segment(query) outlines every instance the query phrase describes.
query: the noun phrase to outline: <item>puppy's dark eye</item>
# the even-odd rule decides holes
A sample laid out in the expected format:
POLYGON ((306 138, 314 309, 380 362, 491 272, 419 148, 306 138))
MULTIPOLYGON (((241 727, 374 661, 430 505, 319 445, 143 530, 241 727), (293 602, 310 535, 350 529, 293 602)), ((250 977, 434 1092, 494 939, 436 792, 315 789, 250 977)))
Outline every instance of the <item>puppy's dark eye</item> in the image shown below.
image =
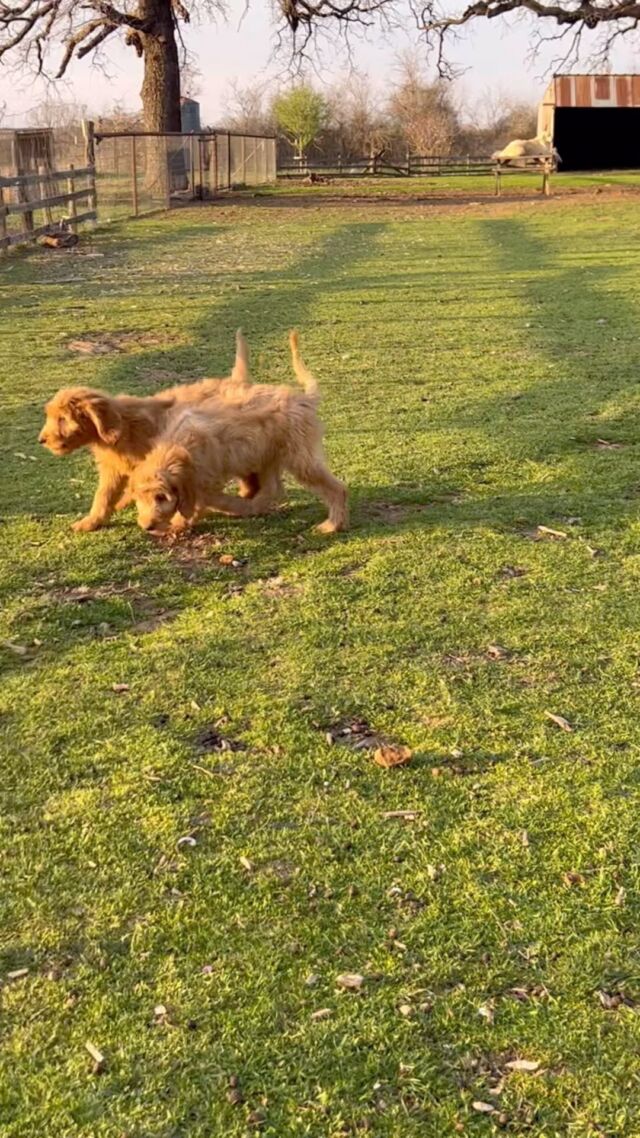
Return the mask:
POLYGON ((157 504, 161 505, 169 501, 168 496, 164 493, 158 493, 154 495, 154 499, 157 504))

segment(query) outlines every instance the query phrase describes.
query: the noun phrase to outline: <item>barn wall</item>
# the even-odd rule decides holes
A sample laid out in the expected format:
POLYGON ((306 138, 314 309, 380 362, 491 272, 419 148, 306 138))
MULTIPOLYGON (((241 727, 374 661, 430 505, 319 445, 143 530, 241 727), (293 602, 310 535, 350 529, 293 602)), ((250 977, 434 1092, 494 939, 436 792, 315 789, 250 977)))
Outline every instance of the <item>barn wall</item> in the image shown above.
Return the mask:
POLYGON ((640 107, 640 75, 559 75, 553 78, 553 100, 557 107, 573 108, 600 107, 640 107))

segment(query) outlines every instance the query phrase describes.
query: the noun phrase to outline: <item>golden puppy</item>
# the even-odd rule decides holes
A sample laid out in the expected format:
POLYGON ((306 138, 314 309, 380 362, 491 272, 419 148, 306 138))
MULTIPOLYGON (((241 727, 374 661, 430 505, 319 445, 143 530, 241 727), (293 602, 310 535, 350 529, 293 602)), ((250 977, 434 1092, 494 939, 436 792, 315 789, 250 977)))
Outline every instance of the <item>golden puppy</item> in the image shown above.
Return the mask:
POLYGON ((150 453, 132 474, 131 490, 137 506, 140 527, 163 532, 170 528, 177 531, 199 520, 209 509, 239 517, 250 517, 272 508, 281 490, 281 472, 288 471, 304 486, 316 492, 329 506, 329 517, 317 528, 325 534, 344 529, 348 523, 346 487, 328 470, 322 451, 322 428, 316 412, 318 386, 299 356, 296 333, 290 333, 290 341, 294 370, 305 392, 282 386, 256 385, 243 391, 235 401, 174 410, 168 418, 166 429, 150 453), (244 478, 256 471, 261 488, 250 501, 224 494, 225 483, 234 478, 244 478))
MULTIPOLYGON (((236 338, 236 357, 231 376, 225 380, 209 379, 186 385, 179 385, 150 397, 110 396, 94 389, 79 387, 60 390, 45 407, 45 423, 38 440, 55 455, 66 455, 86 445, 92 450, 98 470, 98 484, 89 514, 74 524, 73 528, 78 531, 95 530, 104 524, 116 508, 124 508, 132 498, 125 491, 133 469, 146 455, 165 426, 169 411, 177 404, 198 404, 213 400, 223 402, 239 394, 249 383, 247 350, 244 338, 239 331, 236 338)), ((250 471, 240 488, 241 495, 248 497, 258 492, 259 483, 250 471)))

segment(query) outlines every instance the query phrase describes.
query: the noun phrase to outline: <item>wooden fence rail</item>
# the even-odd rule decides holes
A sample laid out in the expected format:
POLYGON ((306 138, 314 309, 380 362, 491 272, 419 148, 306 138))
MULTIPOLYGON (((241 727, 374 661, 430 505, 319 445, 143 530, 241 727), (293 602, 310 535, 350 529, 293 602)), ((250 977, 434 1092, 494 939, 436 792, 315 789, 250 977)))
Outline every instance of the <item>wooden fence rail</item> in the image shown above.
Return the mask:
POLYGON ((64 170, 52 170, 41 167, 37 174, 0 176, 0 252, 17 245, 31 242, 41 236, 59 231, 62 221, 68 230, 76 232, 79 225, 97 220, 95 169, 94 164, 77 169, 72 166, 64 170), (54 220, 53 209, 61 211, 66 206, 66 215, 54 220), (44 217, 43 223, 37 225, 33 216, 40 212, 44 217), (19 218, 19 228, 12 228, 11 218, 19 218), (78 213, 78 202, 86 202, 87 208, 78 213))

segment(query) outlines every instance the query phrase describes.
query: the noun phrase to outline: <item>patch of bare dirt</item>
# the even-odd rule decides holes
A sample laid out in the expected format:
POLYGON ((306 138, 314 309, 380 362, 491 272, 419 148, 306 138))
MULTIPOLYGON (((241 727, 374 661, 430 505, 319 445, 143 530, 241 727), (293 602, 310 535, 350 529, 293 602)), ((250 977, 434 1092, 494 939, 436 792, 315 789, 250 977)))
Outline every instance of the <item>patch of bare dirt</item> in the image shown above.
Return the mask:
POLYGON ((82 355, 104 355, 114 353, 126 353, 153 347, 164 347, 179 342, 180 338, 174 334, 159 332, 116 331, 107 333, 84 333, 77 339, 67 342, 68 351, 82 355))
MULTIPOLYGON (((159 604, 157 600, 142 593, 140 584, 136 583, 120 584, 115 583, 92 587, 83 585, 45 591, 46 600, 62 606, 80 608, 94 602, 124 599, 128 601, 131 607, 133 619, 127 630, 136 633, 147 633, 155 630, 162 624, 174 618, 175 612, 159 604)), ((99 626, 100 635, 107 636, 115 630, 107 621, 99 626)))
POLYGON ((430 504, 413 502, 403 503, 371 502, 363 509, 363 513, 373 520, 391 525, 426 513, 430 504))
POLYGON ((169 555, 172 560, 188 580, 193 580, 199 577, 205 570, 219 567, 219 551, 223 545, 222 539, 211 533, 185 534, 173 541, 169 548, 169 555))

